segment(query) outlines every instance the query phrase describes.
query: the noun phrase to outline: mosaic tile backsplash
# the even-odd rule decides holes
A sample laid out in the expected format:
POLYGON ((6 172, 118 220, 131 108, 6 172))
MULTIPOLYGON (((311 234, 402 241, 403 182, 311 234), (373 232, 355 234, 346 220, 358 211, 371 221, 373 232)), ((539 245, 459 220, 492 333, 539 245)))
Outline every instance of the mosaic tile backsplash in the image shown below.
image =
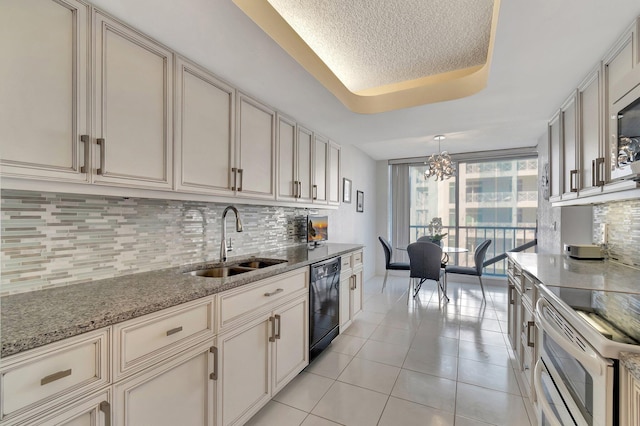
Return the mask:
POLYGON ((624 333, 638 342, 640 342, 640 295, 621 294, 610 292, 594 291, 592 294, 592 305, 597 313, 613 324, 624 333))
MULTIPOLYGON (((31 291, 39 289, 73 284, 194 263, 219 259, 222 228, 221 216, 227 204, 198 202, 125 198, 23 191, 3 190, 1 194, 1 272, 0 295, 31 291)), ((231 237, 234 249, 229 257, 300 244, 306 242, 306 210, 286 207, 237 205, 244 228, 242 233, 235 233, 233 212, 227 213, 227 237, 231 237)))
POLYGON ((600 241, 602 233, 601 224, 607 224, 608 246, 608 252, 609 258, 628 265, 636 267, 640 267, 640 199, 615 202, 593 206, 594 230, 594 241, 600 241))

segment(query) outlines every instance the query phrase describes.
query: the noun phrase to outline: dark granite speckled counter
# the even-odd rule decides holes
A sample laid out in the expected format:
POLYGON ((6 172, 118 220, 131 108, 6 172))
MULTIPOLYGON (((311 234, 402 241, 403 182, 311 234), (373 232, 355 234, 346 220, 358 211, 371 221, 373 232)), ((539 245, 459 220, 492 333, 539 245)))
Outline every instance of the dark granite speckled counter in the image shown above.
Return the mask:
MULTIPOLYGON (((310 250, 304 245, 272 251, 256 253, 252 257, 284 259, 285 263, 225 278, 209 278, 192 276, 183 272, 188 270, 201 269, 220 262, 215 261, 91 282, 7 296, 0 298, 0 341, 2 346, 0 357, 4 357, 100 328, 104 327, 227 290, 360 249, 361 245, 329 244, 310 250)), ((241 256, 245 259, 251 256, 241 256)))

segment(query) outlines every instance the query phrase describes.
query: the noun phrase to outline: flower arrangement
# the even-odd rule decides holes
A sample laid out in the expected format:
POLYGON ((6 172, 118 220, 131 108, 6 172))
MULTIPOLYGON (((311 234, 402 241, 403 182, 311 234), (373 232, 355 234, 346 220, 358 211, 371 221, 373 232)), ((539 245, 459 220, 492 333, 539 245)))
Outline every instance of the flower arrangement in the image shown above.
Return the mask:
POLYGON ((429 233, 429 237, 433 242, 438 243, 449 233, 442 233, 442 227, 443 229, 442 220, 440 217, 434 217, 431 221, 428 226, 429 233))

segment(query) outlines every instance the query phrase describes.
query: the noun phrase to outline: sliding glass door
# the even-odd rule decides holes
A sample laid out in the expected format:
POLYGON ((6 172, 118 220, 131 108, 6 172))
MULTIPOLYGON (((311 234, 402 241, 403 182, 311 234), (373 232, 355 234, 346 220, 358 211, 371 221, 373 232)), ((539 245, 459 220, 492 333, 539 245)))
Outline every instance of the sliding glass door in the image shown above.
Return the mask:
MULTIPOLYGON (((477 245, 486 239, 491 239, 492 243, 487 254, 488 259, 510 250, 535 238, 537 202, 537 158, 517 158, 511 159, 472 161, 459 161, 457 167, 457 177, 438 182, 434 178, 424 179, 424 172, 427 167, 423 164, 409 164, 409 207, 410 212, 409 241, 412 242, 425 235, 430 235, 429 224, 435 218, 441 218, 443 226, 442 232, 447 234, 442 241, 444 246, 464 247, 469 251, 452 259, 453 263, 465 266, 473 266, 473 254, 477 245)), ((506 262, 502 261, 489 266, 485 271, 486 274, 502 275, 506 274, 506 262)))

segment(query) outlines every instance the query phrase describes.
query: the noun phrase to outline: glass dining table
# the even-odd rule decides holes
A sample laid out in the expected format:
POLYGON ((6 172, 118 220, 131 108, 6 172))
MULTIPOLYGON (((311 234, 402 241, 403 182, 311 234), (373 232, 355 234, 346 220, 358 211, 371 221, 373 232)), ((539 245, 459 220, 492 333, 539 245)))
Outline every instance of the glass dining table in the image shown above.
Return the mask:
MULTIPOLYGON (((470 252, 467 248, 462 247, 444 246, 440 248, 442 248, 442 253, 443 253, 441 262, 443 266, 447 264, 450 259, 449 254, 454 254, 470 252)), ((407 247, 397 247, 395 248, 401 251, 407 251, 407 247)))

